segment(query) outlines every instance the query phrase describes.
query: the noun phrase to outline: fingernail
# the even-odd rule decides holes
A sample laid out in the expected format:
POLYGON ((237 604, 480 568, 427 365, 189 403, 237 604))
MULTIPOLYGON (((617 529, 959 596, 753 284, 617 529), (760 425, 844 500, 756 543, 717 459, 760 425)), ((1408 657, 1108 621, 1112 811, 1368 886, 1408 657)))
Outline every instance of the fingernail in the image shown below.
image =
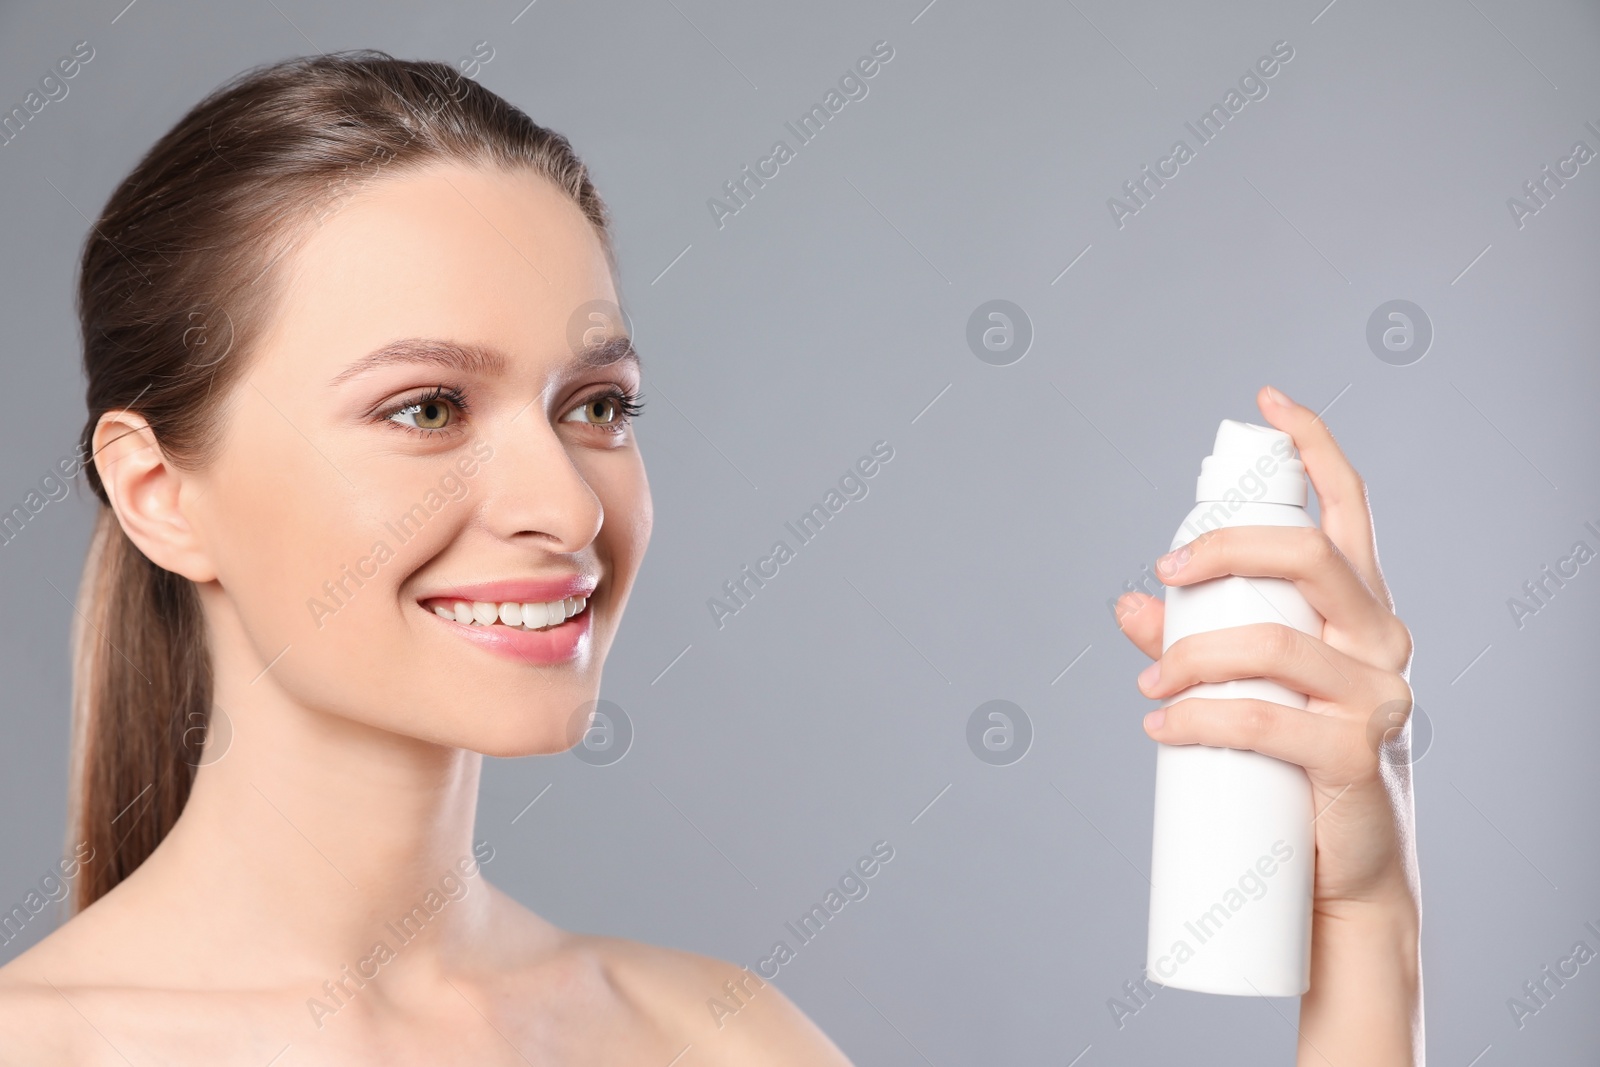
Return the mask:
POLYGON ((1159 680, 1160 670, 1159 660, 1153 662, 1142 671, 1138 677, 1138 684, 1143 689, 1148 690, 1154 687, 1159 680))
POLYGON ((1267 397, 1270 402, 1280 405, 1287 405, 1289 402, 1287 396, 1275 388, 1269 385, 1266 388, 1267 397))
POLYGON ((1156 562, 1158 573, 1164 577, 1173 577, 1190 557, 1190 547, 1186 545, 1160 556, 1156 562))
POLYGON ((1164 723, 1165 715, 1165 709, 1157 709, 1146 714, 1143 721, 1144 726, 1146 730, 1151 731, 1159 730, 1164 723))

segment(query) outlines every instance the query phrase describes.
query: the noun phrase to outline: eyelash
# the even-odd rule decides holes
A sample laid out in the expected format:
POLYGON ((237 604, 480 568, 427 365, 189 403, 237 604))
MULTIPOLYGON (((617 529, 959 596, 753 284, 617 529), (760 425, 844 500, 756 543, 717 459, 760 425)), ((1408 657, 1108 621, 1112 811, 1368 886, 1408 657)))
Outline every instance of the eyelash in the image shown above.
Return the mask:
MULTIPOLYGON (((428 429, 394 422, 393 417, 400 413, 440 399, 450 402, 463 416, 469 412, 469 405, 465 394, 455 387, 441 384, 421 395, 409 398, 376 412, 373 418, 383 422, 389 422, 410 433, 426 436, 449 433, 450 429, 428 429)), ((643 395, 615 386, 587 398, 567 412, 587 406, 601 400, 612 400, 621 414, 611 426, 594 426, 606 432, 618 433, 643 411, 643 395)))
POLYGON ((394 421, 394 416, 405 411, 442 399, 448 401, 464 416, 468 411, 469 406, 466 396, 457 388, 441 384, 420 395, 409 398, 376 412, 374 416, 378 421, 388 422, 410 433, 425 436, 451 432, 446 429, 430 429, 407 425, 394 421))
POLYGON ((601 400, 609 400, 618 408, 619 415, 611 426, 596 426, 595 428, 611 433, 621 433, 643 410, 643 399, 641 395, 612 385, 606 390, 590 397, 569 411, 592 404, 601 400))

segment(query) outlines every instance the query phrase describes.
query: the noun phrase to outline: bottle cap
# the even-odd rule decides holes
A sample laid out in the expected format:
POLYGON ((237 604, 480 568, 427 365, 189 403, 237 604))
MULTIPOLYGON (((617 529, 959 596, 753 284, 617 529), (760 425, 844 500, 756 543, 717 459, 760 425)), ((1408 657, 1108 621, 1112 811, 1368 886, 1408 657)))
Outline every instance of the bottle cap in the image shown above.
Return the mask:
POLYGON ((1225 418, 1219 426, 1212 453, 1202 461, 1196 492, 1196 502, 1219 501, 1243 501, 1288 504, 1304 507, 1308 500, 1308 487, 1303 465, 1288 433, 1272 428, 1225 418))

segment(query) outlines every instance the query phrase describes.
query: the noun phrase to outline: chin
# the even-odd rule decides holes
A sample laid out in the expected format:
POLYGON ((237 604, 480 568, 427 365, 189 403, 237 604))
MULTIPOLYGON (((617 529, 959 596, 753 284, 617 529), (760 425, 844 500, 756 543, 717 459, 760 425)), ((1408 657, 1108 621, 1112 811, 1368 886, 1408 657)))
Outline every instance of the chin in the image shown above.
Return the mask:
POLYGON ((478 733, 456 743, 458 747, 496 758, 515 758, 528 756, 557 754, 569 750, 582 739, 582 730, 574 734, 565 722, 554 719, 544 723, 533 723, 500 731, 478 733))
POLYGON ((597 705, 594 688, 587 685, 559 686, 528 696, 512 706, 500 695, 463 693, 462 712, 470 711, 470 718, 459 713, 446 722, 415 724, 421 729, 401 731, 420 734, 428 740, 498 758, 512 758, 563 753, 579 743, 589 727, 589 711, 597 705), (483 708, 504 708, 494 715, 482 714, 483 708))

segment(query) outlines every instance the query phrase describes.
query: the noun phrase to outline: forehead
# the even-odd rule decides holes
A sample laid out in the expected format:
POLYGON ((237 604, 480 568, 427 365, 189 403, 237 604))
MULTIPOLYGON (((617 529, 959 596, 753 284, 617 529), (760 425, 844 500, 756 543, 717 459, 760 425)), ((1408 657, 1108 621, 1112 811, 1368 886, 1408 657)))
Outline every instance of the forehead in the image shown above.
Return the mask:
POLYGON ((586 303, 616 300, 612 277, 598 234, 572 199, 536 173, 443 164, 416 171, 382 175, 356 192, 336 193, 334 201, 316 213, 309 232, 283 263, 284 285, 268 334, 270 343, 303 364, 326 363, 371 350, 398 337, 462 337, 513 349, 530 345, 563 348, 570 317, 586 303))

